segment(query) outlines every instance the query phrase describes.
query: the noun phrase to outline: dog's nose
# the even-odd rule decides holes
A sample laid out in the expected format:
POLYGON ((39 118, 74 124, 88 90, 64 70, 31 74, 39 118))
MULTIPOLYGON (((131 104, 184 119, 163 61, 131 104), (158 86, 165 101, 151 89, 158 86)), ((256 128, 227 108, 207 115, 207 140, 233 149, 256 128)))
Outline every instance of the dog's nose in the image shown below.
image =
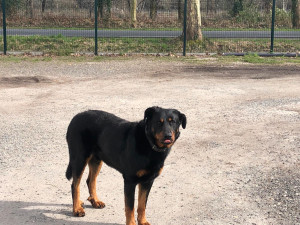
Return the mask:
POLYGON ((173 140, 172 141, 172 136, 170 135, 165 135, 164 140, 164 144, 171 144, 173 140))
POLYGON ((164 139, 165 137, 165 140, 171 140, 172 138, 171 134, 167 134, 169 135, 165 135, 164 139))

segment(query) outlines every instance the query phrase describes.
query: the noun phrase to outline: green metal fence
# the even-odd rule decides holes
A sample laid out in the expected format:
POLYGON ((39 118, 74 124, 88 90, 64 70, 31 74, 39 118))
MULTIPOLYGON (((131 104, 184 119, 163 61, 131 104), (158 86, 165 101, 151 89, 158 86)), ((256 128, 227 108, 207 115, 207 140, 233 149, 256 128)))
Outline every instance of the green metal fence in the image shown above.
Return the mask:
POLYGON ((1 9, 0 52, 6 53, 15 52, 38 52, 45 54, 65 55, 82 53, 95 54, 117 53, 121 54, 134 53, 164 53, 168 54, 207 53, 226 53, 243 54, 249 52, 278 53, 298 53, 300 49, 300 30, 295 20, 295 9, 297 0, 200 0, 202 40, 188 40, 185 35, 190 29, 184 25, 190 22, 191 9, 187 6, 190 1, 200 1, 198 0, 136 0, 136 6, 133 0, 1 0, 1 9))

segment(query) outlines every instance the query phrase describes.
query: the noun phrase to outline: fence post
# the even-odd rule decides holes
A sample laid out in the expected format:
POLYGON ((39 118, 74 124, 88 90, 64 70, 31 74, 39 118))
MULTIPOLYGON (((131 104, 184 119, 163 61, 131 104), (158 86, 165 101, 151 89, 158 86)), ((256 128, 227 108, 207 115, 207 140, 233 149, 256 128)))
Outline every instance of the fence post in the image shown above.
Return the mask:
POLYGON ((2 0, 2 4, 3 20, 3 37, 4 49, 5 50, 3 51, 5 56, 7 53, 7 40, 6 25, 6 4, 5 0, 2 0))
POLYGON ((94 54, 97 55, 98 55, 98 0, 95 0, 95 6, 94 4, 95 10, 95 24, 94 22, 95 28, 95 50, 94 54))
POLYGON ((185 0, 184 3, 184 14, 183 29, 183 56, 186 56, 186 50, 187 36, 186 38, 187 34, 187 28, 186 30, 187 26, 187 0, 185 0))
POLYGON ((274 37, 275 21, 275 16, 276 4, 276 0, 273 0, 272 13, 272 17, 271 32, 271 40, 270 53, 273 53, 274 43, 274 37))

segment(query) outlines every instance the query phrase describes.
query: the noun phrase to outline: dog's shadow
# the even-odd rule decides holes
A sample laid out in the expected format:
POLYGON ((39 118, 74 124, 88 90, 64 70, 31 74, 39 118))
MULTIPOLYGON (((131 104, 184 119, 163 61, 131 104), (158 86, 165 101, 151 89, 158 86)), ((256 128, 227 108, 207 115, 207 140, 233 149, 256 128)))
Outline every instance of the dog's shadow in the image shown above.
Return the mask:
POLYGON ((13 201, 0 201, 0 217, 1 223, 9 225, 22 224, 37 224, 66 225, 72 225, 76 224, 81 225, 121 225, 123 224, 111 223, 91 222, 85 221, 81 218, 73 217, 70 205, 56 204, 35 203, 31 202, 13 201))

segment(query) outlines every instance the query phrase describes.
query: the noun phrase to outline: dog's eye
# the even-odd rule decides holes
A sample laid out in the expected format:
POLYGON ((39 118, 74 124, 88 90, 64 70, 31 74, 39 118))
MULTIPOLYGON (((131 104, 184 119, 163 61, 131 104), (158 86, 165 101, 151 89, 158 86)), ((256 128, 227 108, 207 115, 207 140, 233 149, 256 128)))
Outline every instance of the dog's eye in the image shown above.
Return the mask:
POLYGON ((170 124, 174 124, 176 122, 172 119, 174 118, 169 117, 168 120, 168 121, 170 124))
POLYGON ((164 122, 164 121, 161 120, 157 122, 158 126, 162 126, 164 122))
POLYGON ((176 122, 171 118, 168 119, 168 120, 170 124, 174 124, 176 122))

